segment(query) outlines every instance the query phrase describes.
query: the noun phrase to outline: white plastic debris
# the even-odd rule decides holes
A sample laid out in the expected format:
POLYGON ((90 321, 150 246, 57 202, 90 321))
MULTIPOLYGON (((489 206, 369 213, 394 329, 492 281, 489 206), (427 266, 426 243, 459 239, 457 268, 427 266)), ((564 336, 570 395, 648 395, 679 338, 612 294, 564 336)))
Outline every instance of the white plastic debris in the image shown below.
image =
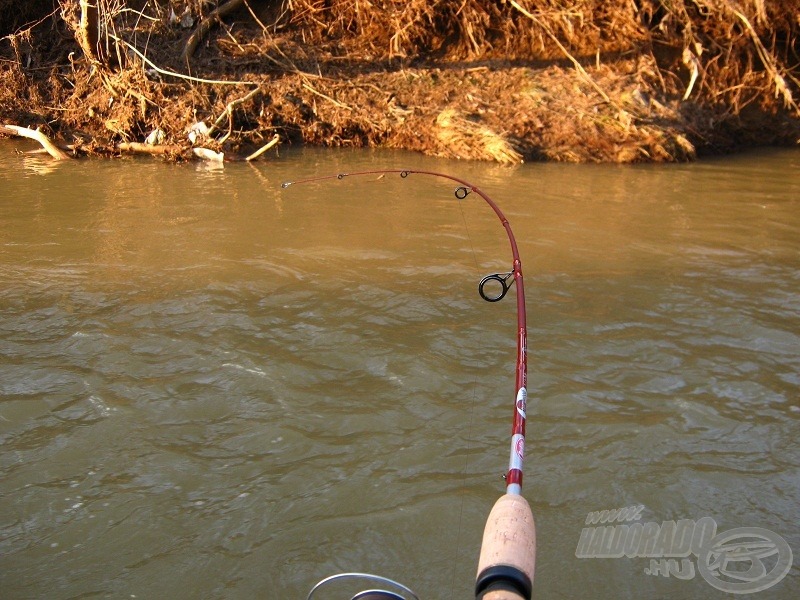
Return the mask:
POLYGON ((152 130, 146 138, 144 143, 148 145, 157 145, 162 144, 166 136, 165 132, 159 128, 152 130))
POLYGON ((198 143, 207 137, 209 129, 205 122, 201 121, 192 125, 189 129, 187 137, 192 144, 198 143))
POLYGON ((199 158, 212 162, 217 163, 222 163, 224 160, 224 153, 219 153, 209 149, 200 147, 196 147, 192 149, 194 155, 199 158))

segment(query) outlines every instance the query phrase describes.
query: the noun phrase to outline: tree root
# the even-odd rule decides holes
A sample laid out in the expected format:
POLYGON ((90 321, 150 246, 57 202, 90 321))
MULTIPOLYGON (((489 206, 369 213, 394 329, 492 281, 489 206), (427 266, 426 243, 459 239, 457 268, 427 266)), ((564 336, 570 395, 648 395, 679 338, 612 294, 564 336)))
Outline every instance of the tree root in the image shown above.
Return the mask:
POLYGON ((209 13, 207 17, 203 19, 189 37, 186 43, 181 56, 182 61, 185 62, 193 55, 199 43, 217 21, 243 4, 244 0, 230 0, 209 13))

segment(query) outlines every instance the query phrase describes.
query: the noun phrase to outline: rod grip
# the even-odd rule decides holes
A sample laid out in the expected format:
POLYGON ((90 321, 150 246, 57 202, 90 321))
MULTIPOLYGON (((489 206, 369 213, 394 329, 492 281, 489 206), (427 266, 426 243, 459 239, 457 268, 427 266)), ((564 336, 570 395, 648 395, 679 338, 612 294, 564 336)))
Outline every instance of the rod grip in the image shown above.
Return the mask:
POLYGON ((536 546, 535 524, 531 508, 522 495, 505 494, 497 500, 487 520, 483 537, 476 581, 476 598, 483 600, 530 600, 534 581, 536 546))

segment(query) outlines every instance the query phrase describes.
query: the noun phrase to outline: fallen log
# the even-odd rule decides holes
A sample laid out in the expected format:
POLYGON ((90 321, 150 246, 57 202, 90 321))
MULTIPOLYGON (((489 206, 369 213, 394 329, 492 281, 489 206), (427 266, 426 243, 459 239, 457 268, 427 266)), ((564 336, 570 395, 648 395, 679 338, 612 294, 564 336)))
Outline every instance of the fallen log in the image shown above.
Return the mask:
POLYGON ((141 154, 158 155, 175 155, 184 153, 185 149, 179 145, 175 144, 154 145, 138 142, 120 142, 116 147, 121 152, 137 153, 141 154))
POLYGON ((0 124, 0 133, 31 139, 39 142, 45 151, 56 160, 69 160, 71 156, 53 143, 39 128, 33 129, 14 125, 4 124, 0 124))
POLYGON ((145 143, 135 142, 124 142, 117 144, 116 148, 121 152, 125 152, 139 154, 146 154, 155 156, 172 155, 181 155, 190 152, 194 156, 201 159, 214 162, 223 162, 225 155, 203 147, 193 147, 189 151, 180 145, 174 144, 169 144, 153 145, 145 143))

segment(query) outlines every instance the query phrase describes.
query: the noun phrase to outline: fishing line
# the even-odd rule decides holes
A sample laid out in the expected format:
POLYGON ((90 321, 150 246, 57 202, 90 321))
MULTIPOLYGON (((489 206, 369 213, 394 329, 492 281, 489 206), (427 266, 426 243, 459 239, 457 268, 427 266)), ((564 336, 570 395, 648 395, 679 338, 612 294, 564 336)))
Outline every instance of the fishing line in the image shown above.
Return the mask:
POLYGON ((404 179, 413 174, 429 176, 449 180, 457 184, 454 194, 459 201, 465 199, 470 193, 474 193, 484 200, 495 213, 506 232, 512 256, 512 267, 507 273, 493 273, 483 278, 478 285, 479 294, 487 301, 495 302, 504 298, 513 284, 516 292, 517 336, 517 354, 515 372, 515 396, 509 466, 505 476, 507 494, 520 495, 523 476, 523 467, 525 439, 527 386, 527 334, 525 300, 522 266, 517 243, 509 222, 497 204, 479 188, 464 180, 454 176, 432 171, 408 169, 376 169, 306 178, 282 183, 281 187, 285 189, 293 185, 359 176, 397 174, 404 179), (499 293, 490 293, 486 288, 489 283, 499 286, 499 293))
MULTIPOLYGON (((474 418, 478 384, 477 374, 473 374, 472 381, 470 387, 472 391, 468 409, 468 417, 466 437, 467 444, 462 473, 461 496, 457 530, 456 534, 454 555, 452 570, 451 593, 451 600, 454 596, 456 587, 457 567, 460 557, 461 542, 463 530, 463 521, 466 493, 466 483, 469 464, 469 456, 472 445, 472 437, 474 429, 474 418)), ((479 268, 476 251, 467 220, 463 202, 469 192, 464 188, 458 187, 454 193, 457 199, 475 270, 479 268)))
MULTIPOLYGON (((517 341, 517 353, 515 369, 515 393, 511 443, 508 468, 504 476, 506 483, 506 495, 496 504, 504 510, 518 498, 528 507, 521 495, 525 439, 527 391, 527 335, 525 301, 522 267, 516 240, 506 217, 494 201, 480 189, 464 180, 450 175, 431 171, 406 169, 377 169, 307 178, 283 183, 281 187, 285 189, 293 185, 337 179, 355 176, 397 174, 404 179, 413 174, 423 175, 449 180, 458 184, 453 194, 460 202, 473 192, 486 202, 497 216, 506 232, 512 254, 512 265, 510 271, 487 274, 478 284, 479 295, 486 301, 496 302, 504 298, 513 285, 516 291, 517 341)), ((491 589, 497 578, 511 581, 515 584, 532 579, 533 569, 529 569, 530 576, 516 568, 511 575, 501 566, 493 566, 490 560, 487 566, 480 563, 479 576, 475 591, 491 589), (521 576, 519 581, 513 578, 521 576)), ((474 262, 477 268, 477 258, 463 209, 460 206, 474 262)), ((468 432, 472 431, 477 380, 473 387, 473 396, 470 407, 468 432)), ((463 517, 464 499, 462 494, 461 512, 459 516, 458 538, 460 539, 463 517)), ((466 469, 469 463, 468 456, 465 462, 462 490, 466 484, 466 469)), ((456 587, 453 581, 451 592, 456 587)), ((455 565, 453 575, 455 582, 455 565)))

